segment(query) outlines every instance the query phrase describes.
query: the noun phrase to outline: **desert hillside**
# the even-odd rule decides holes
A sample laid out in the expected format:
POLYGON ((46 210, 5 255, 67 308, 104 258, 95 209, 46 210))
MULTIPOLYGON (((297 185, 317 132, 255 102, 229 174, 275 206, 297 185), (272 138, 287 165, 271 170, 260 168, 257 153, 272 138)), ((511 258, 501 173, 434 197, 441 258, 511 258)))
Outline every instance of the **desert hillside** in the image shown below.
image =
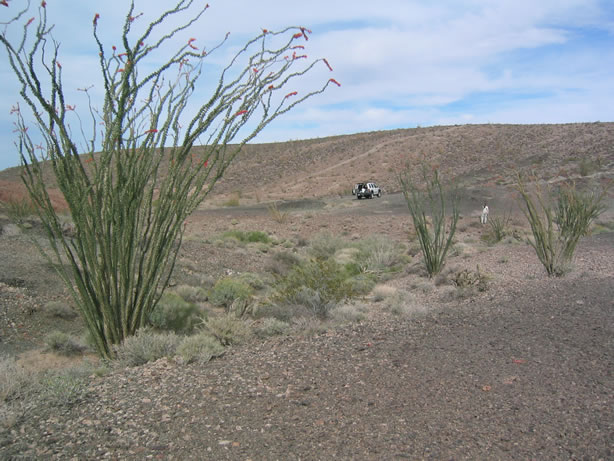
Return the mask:
MULTIPOLYGON (((439 165, 450 176, 458 178, 466 185, 488 186, 509 184, 516 169, 525 171, 532 170, 543 179, 614 176, 614 123, 603 122, 553 125, 463 125, 381 131, 279 143, 251 144, 245 147, 214 191, 222 195, 234 194, 259 200, 330 196, 348 194, 355 182, 369 180, 377 181, 388 193, 398 190, 397 173, 407 164, 415 164, 424 157, 431 163, 439 165)), ((12 168, 0 172, 0 191, 16 187, 11 182, 18 180, 19 168, 12 168)))

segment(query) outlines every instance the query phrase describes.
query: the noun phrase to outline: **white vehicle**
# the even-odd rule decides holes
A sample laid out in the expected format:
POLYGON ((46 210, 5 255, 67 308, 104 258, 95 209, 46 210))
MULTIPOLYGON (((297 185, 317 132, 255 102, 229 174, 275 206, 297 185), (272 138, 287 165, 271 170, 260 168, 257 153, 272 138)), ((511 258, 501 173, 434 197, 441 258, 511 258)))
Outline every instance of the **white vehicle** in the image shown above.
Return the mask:
POLYGON ((381 197, 381 191, 380 187, 378 187, 376 183, 370 182, 365 183, 359 183, 354 186, 352 193, 356 195, 357 199, 366 198, 371 198, 374 196, 381 197))

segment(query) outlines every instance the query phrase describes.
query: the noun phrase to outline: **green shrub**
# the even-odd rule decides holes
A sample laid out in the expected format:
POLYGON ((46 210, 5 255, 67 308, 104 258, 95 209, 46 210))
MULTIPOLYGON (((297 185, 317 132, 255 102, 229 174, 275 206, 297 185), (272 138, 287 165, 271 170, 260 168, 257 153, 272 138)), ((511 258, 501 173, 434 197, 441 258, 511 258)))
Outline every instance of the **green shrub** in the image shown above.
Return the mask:
POLYGON ((355 294, 353 285, 348 280, 348 275, 343 267, 332 260, 317 259, 308 261, 302 264, 294 266, 285 278, 280 279, 276 292, 273 296, 273 300, 286 304, 299 304, 309 307, 317 316, 326 316, 327 312, 337 303, 344 299, 351 298, 355 294))
POLYGON ((251 334, 251 331, 248 325, 242 320, 231 314, 227 314, 221 316, 211 317, 202 323, 205 331, 216 339, 221 345, 226 346, 242 343, 248 339, 251 334))
POLYGON ((190 363, 194 362, 201 363, 205 363, 209 361, 213 358, 221 356, 224 352, 224 348, 220 343, 220 341, 208 334, 202 332, 195 335, 184 338, 177 348, 176 353, 183 359, 185 363, 190 363))
POLYGON ((74 355, 82 354, 85 349, 85 347, 68 334, 58 331, 53 331, 46 336, 45 340, 48 350, 52 351, 61 355, 69 356, 74 355))
POLYGON ((177 333, 190 333, 199 321, 199 310, 197 305, 186 301, 178 294, 174 292, 166 292, 149 316, 150 325, 157 329, 162 330, 173 331, 177 333))
POLYGON ((209 301, 216 306, 224 307, 228 311, 235 300, 243 300, 247 301, 251 295, 252 290, 249 285, 237 278, 231 277, 226 277, 217 281, 211 290, 209 297, 209 301))
POLYGON ((208 295, 207 291, 201 287, 197 286, 185 285, 178 285, 174 290, 177 294, 187 301, 195 303, 198 302, 207 301, 208 295))
POLYGON ((240 242, 245 243, 263 243, 267 244, 271 243, 271 239, 265 232, 259 231, 247 231, 249 232, 238 230, 230 230, 223 233, 222 236, 223 239, 234 239, 240 242))
POLYGON ((534 196, 526 188, 520 176, 518 176, 517 187, 525 206, 523 210, 530 224, 534 240, 528 240, 529 244, 534 248, 539 259, 549 275, 562 275, 570 269, 575 249, 580 238, 588 233, 591 224, 606 208, 603 202, 607 192, 607 188, 600 191, 579 192, 572 183, 561 186, 558 194, 556 207, 550 203, 538 187, 534 196))
POLYGON ((44 312, 49 316, 59 318, 66 320, 71 320, 77 317, 78 314, 71 306, 64 302, 58 301, 50 301, 44 305, 44 312))
POLYGON ((133 367, 142 365, 149 362, 152 362, 164 357, 172 357, 176 354, 176 350, 179 343, 179 338, 174 332, 158 333, 146 330, 139 330, 138 334, 126 338, 121 345, 116 346, 115 352, 118 363, 123 366, 133 367))
POLYGON ((45 403, 53 406, 60 407, 71 406, 81 402, 88 395, 87 382, 87 378, 76 373, 72 373, 71 370, 60 372, 51 372, 43 375, 38 384, 40 388, 39 398, 43 399, 45 403))
POLYGON ((408 263, 408 258, 404 253, 405 250, 403 246, 387 237, 377 235, 362 240, 355 245, 359 250, 356 256, 356 262, 366 270, 378 274, 385 272, 399 271, 404 263, 408 263))
POLYGON ((427 165, 423 164, 421 178, 425 185, 423 189, 419 188, 414 180, 408 167, 404 173, 399 176, 405 199, 412 219, 423 257, 426 269, 430 277, 439 273, 443 267, 447 253, 451 246, 459 217, 458 203, 459 197, 455 190, 450 196, 443 188, 437 168, 430 171, 427 165), (451 217, 446 216, 446 201, 451 202, 451 217), (449 219, 449 224, 445 223, 449 219))

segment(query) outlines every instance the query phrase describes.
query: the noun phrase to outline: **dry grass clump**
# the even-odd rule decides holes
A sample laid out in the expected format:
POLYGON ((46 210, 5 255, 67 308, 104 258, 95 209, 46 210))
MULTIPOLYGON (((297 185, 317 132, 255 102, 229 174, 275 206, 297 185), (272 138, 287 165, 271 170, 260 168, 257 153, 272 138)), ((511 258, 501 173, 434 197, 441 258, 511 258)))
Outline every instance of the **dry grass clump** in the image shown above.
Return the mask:
POLYGON ((230 314, 227 314, 215 317, 211 317, 203 321, 203 330, 216 339, 221 345, 226 346, 243 343, 250 337, 252 333, 250 328, 247 323, 234 315, 230 314))
POLYGON ((71 336, 63 332, 58 331, 54 331, 45 336, 45 341, 48 350, 61 355, 69 356, 82 354, 85 351, 86 347, 71 336))
POLYGON ((66 320, 72 320, 76 318, 78 314, 70 305, 65 302, 59 301, 50 301, 44 305, 44 313, 51 317, 60 318, 66 320))
POLYGON ((121 366, 133 367, 142 365, 165 357, 169 358, 175 356, 176 350, 179 344, 180 339, 175 333, 171 332, 158 333, 148 330, 140 330, 136 335, 128 337, 120 345, 115 348, 117 363, 121 366))
POLYGON ((215 337, 203 332, 185 338, 178 346, 176 352, 178 356, 182 359, 184 363, 194 363, 194 362, 202 364, 207 362, 216 357, 223 355, 225 349, 215 337))

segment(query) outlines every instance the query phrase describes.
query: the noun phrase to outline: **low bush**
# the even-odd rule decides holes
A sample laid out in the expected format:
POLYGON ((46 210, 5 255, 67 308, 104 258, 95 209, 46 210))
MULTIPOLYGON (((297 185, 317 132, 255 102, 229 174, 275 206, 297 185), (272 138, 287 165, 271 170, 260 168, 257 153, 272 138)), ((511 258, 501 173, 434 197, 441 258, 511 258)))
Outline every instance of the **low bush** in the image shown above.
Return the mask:
POLYGON ((172 357, 176 354, 176 350, 179 343, 179 337, 174 333, 170 332, 162 333, 158 333, 148 330, 140 330, 136 335, 128 337, 120 345, 115 347, 116 358, 119 365, 131 367, 139 366, 166 357, 172 357))
POLYGON ((71 320, 77 317, 78 314, 71 306, 64 302, 60 301, 50 301, 44 305, 44 313, 51 317, 60 318, 66 320, 71 320))
POLYGON ((203 322, 204 331, 215 338, 223 346, 228 346, 234 344, 239 344, 247 340, 251 334, 251 331, 248 325, 242 320, 231 314, 227 314, 222 316, 212 317, 203 322))
POLYGON ((190 333, 199 321, 199 309, 197 305, 184 300, 178 293, 166 291, 159 302, 151 313, 149 319, 150 325, 157 329, 162 330, 173 331, 177 333, 190 333))
POLYGON ((197 334, 187 337, 180 342, 175 353, 182 358, 185 363, 205 363, 216 357, 221 356, 224 352, 224 347, 221 345, 219 340, 208 334, 202 332, 197 334))
POLYGON ((17 364, 13 357, 0 356, 0 403, 21 398, 25 396, 33 381, 33 374, 17 364))
POLYGON ((254 335, 260 338, 265 338, 273 336, 277 336, 286 334, 289 331, 290 327, 289 323, 279 320, 275 318, 264 318, 261 323, 257 325, 254 329, 254 335))
POLYGON ((62 372, 54 372, 43 375, 38 383, 40 389, 38 398, 43 399, 45 403, 52 406, 61 407, 71 406, 79 403, 88 395, 87 381, 87 377, 73 373, 69 370, 62 372))
POLYGON ((400 270, 403 264, 409 262, 409 258, 405 253, 405 247, 387 237, 377 235, 362 240, 356 244, 358 252, 355 258, 356 262, 366 270, 378 274, 385 272, 396 272, 400 270))
POLYGON ((200 302, 207 301, 208 297, 208 291, 199 286, 184 285, 180 285, 173 289, 175 292, 185 300, 194 303, 200 302))
POLYGON ((232 305, 237 300, 242 300, 246 301, 250 298, 252 291, 248 284, 234 277, 226 277, 217 281, 209 293, 209 301, 216 306, 223 307, 228 311, 232 305))
POLYGON ((260 231, 248 231, 234 230, 230 230, 223 233, 222 236, 223 239, 234 239, 240 242, 245 243, 258 243, 258 242, 267 244, 271 243, 271 240, 267 233, 260 231))
POLYGON ((45 336, 45 341, 48 350, 65 356, 78 355, 83 353, 86 347, 80 343, 74 338, 67 334, 59 331, 54 331, 45 336))
POLYGON ((337 322, 346 323, 359 322, 365 319, 368 309, 366 305, 362 303, 343 303, 336 306, 330 313, 330 317, 337 322))
POLYGON ((340 249, 350 246, 346 240, 338 236, 325 232, 317 234, 309 243, 310 243, 309 251, 310 255, 317 259, 328 259, 340 249))
POLYGON ((275 275, 286 276, 292 267, 301 263, 300 257, 294 253, 286 251, 280 251, 282 252, 277 252, 272 255, 271 260, 267 265, 266 268, 267 271, 275 275))
POLYGON ((279 280, 273 300, 283 304, 300 304, 306 306, 315 314, 321 317, 325 317, 328 311, 341 300, 351 298, 355 293, 352 283, 348 281, 348 275, 344 267, 331 260, 316 259, 294 266, 287 275, 279 280))

